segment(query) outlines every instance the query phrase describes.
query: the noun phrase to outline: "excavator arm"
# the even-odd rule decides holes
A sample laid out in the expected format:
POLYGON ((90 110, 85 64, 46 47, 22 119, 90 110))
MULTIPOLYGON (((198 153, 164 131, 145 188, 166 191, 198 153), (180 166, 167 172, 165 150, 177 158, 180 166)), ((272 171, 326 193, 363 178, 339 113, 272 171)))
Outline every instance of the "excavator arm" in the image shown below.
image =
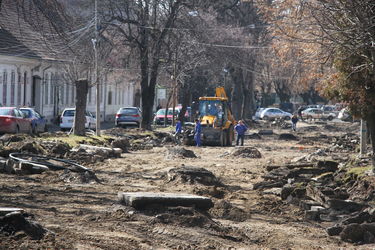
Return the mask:
POLYGON ((216 90, 215 96, 218 97, 227 98, 228 100, 228 98, 225 91, 224 87, 217 87, 216 90))

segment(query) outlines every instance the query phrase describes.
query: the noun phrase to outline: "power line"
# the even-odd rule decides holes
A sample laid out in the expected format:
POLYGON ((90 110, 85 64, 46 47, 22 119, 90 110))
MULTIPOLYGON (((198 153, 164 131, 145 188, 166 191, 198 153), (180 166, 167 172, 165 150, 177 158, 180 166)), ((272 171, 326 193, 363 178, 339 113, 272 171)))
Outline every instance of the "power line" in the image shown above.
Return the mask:
POLYGON ((263 46, 241 46, 233 45, 217 44, 205 43, 195 42, 191 42, 189 43, 196 44, 206 46, 212 47, 229 48, 249 49, 270 49, 273 47, 263 46))

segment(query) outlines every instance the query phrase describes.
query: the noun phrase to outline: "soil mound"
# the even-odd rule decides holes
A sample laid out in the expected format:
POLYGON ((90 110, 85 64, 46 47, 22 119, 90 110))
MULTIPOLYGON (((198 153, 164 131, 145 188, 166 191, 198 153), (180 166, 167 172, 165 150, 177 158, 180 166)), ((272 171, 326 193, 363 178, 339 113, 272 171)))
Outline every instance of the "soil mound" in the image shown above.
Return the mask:
POLYGON ((258 149, 257 149, 253 147, 237 147, 229 154, 233 157, 251 158, 262 158, 262 156, 258 149))
POLYGON ((195 158, 197 157, 193 151, 192 150, 188 150, 182 147, 169 147, 166 154, 166 159, 184 158, 195 158))
POLYGON ((280 134, 278 139, 281 140, 299 140, 298 137, 295 136, 295 135, 288 133, 283 133, 285 134, 280 134))
POLYGON ((59 175, 59 179, 67 183, 87 184, 92 183, 100 183, 99 179, 97 177, 94 173, 90 171, 80 172, 73 172, 69 170, 65 169, 63 173, 59 175))
POLYGON ((250 218, 250 214, 239 208, 234 206, 229 202, 224 200, 222 200, 217 203, 216 203, 214 207, 209 210, 210 214, 215 218, 217 218, 229 220, 238 222, 242 222, 250 218))
POLYGON ((190 166, 181 166, 183 167, 178 167, 170 169, 167 174, 168 180, 168 182, 174 181, 175 182, 185 183, 192 184, 200 184, 208 186, 223 186, 223 185, 213 173, 203 168, 194 167, 190 166))

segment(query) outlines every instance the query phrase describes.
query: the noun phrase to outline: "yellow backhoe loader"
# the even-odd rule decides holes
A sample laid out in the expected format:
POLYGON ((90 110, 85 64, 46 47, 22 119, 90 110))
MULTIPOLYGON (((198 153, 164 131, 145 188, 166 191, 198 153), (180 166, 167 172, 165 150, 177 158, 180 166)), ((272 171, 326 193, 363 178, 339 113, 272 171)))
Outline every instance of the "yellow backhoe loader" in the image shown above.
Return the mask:
POLYGON ((234 127, 236 123, 229 106, 228 102, 228 98, 225 91, 223 87, 216 88, 216 93, 214 97, 199 97, 199 118, 201 123, 202 129, 201 139, 203 144, 214 144, 222 146, 231 146, 234 139, 234 127))

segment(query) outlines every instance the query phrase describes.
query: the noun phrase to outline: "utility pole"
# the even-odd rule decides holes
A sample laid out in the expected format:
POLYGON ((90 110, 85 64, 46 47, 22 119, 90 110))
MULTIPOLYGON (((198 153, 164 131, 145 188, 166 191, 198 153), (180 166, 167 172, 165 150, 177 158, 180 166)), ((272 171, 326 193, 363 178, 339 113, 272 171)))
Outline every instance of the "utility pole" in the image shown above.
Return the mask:
POLYGON ((95 0, 95 40, 94 44, 95 60, 95 67, 96 91, 96 135, 99 136, 100 136, 100 89, 99 77, 98 58, 98 47, 97 49, 98 41, 98 17, 97 0, 95 0))
POLYGON ((174 77, 173 90, 172 95, 173 99, 172 103, 173 107, 172 112, 173 112, 172 119, 172 126, 175 126, 175 109, 176 105, 177 91, 177 59, 178 57, 177 52, 178 50, 176 46, 175 56, 174 65, 174 77))

